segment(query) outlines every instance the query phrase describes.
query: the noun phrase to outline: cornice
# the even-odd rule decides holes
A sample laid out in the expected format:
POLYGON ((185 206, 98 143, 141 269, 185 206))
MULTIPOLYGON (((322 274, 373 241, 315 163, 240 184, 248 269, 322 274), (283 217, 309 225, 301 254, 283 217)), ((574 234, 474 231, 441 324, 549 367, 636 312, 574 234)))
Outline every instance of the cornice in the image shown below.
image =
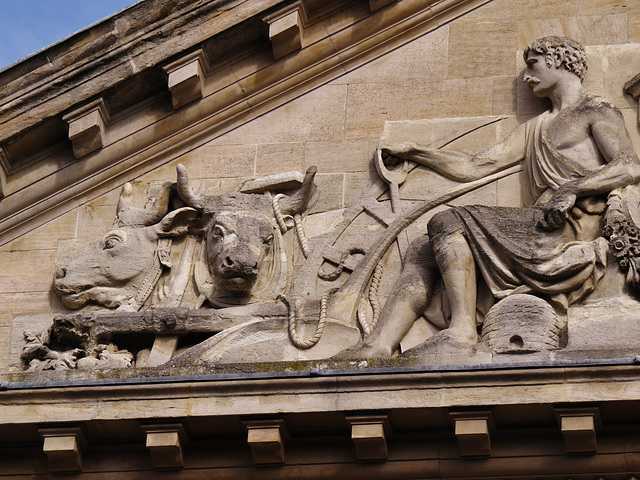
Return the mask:
POLYGON ((154 66, 232 27, 244 19, 257 14, 277 4, 279 0, 216 0, 205 2, 195 2, 188 0, 175 0, 169 3, 162 0, 145 0, 85 31, 80 32, 60 43, 0 73, 0 143, 48 118, 58 115, 91 98, 143 70, 154 66), (35 67, 22 75, 17 75, 22 69, 35 67), (42 56, 48 61, 42 62, 42 56))
MULTIPOLYGON (((68 139, 64 161, 55 160, 59 168, 47 164, 47 157, 42 159, 41 177, 30 176, 27 183, 21 184, 20 170, 23 160, 4 155, 6 166, 1 173, 4 197, 0 202, 0 244, 4 244, 108 190, 164 164, 220 135, 358 67, 492 0, 398 0, 372 12, 370 2, 337 30, 316 27, 313 36, 304 31, 300 48, 282 58, 265 62, 264 48, 251 42, 237 57, 243 59, 258 55, 255 68, 239 76, 233 69, 233 59, 217 65, 214 60, 202 70, 202 97, 172 112, 166 112, 169 85, 152 101, 110 118, 111 127, 95 126, 94 130, 102 132, 101 147, 76 160, 68 139), (152 124, 118 138, 118 121, 134 118, 150 120, 152 124)), ((232 26, 252 18, 262 23, 266 13, 288 8, 291 2, 271 0, 177 2, 179 8, 140 31, 129 25, 119 40, 93 58, 75 50, 69 53, 82 60, 58 72, 48 71, 21 90, 8 93, 1 108, 0 121, 4 140, 26 131, 40 119, 51 116, 61 122, 64 115, 78 110, 116 83, 145 69, 165 69, 194 54, 194 47, 207 48, 207 43, 232 26), (153 48, 161 38, 163 48, 153 48)), ((128 21, 139 20, 134 11, 124 12, 109 20, 119 30, 128 21)), ((304 18, 311 25, 322 23, 309 12, 310 2, 306 1, 304 18)), ((332 13, 341 5, 346 8, 355 6, 353 0, 331 1, 332 13)), ((112 32, 96 39, 95 49, 107 41, 102 37, 117 35, 112 32)), ((159 9, 160 0, 147 0, 159 9)))
MULTIPOLYGON (((71 378, 55 381, 29 383, 28 375, 22 374, 21 382, 0 384, 0 425, 41 422, 44 418, 53 423, 60 421, 76 422, 116 418, 194 417, 234 415, 241 411, 245 415, 268 415, 284 412, 295 413, 341 411, 384 411, 396 409, 441 409, 487 408, 512 405, 572 405, 614 402, 634 402, 638 399, 640 367, 629 360, 626 365, 587 364, 579 366, 530 366, 488 369, 477 368, 461 369, 388 369, 328 370, 316 369, 296 371, 242 374, 243 366, 235 365, 237 373, 189 375, 180 370, 179 377, 135 377, 136 371, 128 372, 133 377, 103 378, 76 380, 71 378), (215 412, 208 408, 213 402, 217 405, 215 412), (120 408, 125 402, 127 406, 126 412, 120 408), (268 397, 268 402, 258 401, 268 397)), ((144 368, 139 374, 146 375, 144 368)))

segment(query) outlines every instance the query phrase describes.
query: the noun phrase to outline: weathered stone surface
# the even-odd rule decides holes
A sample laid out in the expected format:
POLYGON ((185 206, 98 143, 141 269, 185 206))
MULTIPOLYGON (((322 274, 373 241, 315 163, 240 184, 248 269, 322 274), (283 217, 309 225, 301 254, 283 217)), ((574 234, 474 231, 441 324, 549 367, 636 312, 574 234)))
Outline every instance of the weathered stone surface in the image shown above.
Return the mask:
POLYGON ((264 144, 258 145, 256 159, 256 175, 266 175, 279 173, 283 171, 296 170, 303 171, 304 167, 305 153, 305 144, 301 142, 287 143, 264 144))
POLYGON ((211 145, 185 155, 179 160, 189 169, 196 171, 207 171, 209 178, 224 177, 232 177, 243 176, 247 177, 253 175, 256 155, 256 147, 251 145, 247 146, 243 145, 211 145))
POLYGON ((625 46, 617 48, 607 47, 602 49, 602 57, 607 61, 607 68, 603 70, 604 96, 610 101, 620 108, 637 108, 637 103, 632 100, 624 92, 623 87, 626 82, 638 73, 638 66, 635 60, 637 57, 637 49, 632 46, 625 46))
POLYGON ((351 427, 351 438, 354 444, 357 458, 361 461, 383 461, 387 459, 388 455, 387 444, 391 431, 389 420, 387 416, 382 415, 380 416, 350 416, 345 419, 351 427))
POLYGON ((39 250, 52 250, 57 248, 57 241, 61 239, 70 239, 75 237, 76 226, 82 227, 83 224, 78 225, 78 217, 80 212, 76 210, 55 219, 39 228, 37 234, 23 236, 15 241, 0 247, 0 251, 8 252, 22 250, 26 251, 39 250))
POLYGON ((385 120, 392 120, 458 116, 490 115, 492 111, 492 97, 491 86, 481 79, 456 79, 439 82, 415 82, 411 84, 372 84, 350 85, 347 109, 347 131, 349 136, 357 137, 364 136, 381 136, 385 120))
POLYGON ((559 3, 554 0, 544 0, 538 1, 534 4, 530 4, 523 0, 507 0, 509 1, 490 2, 471 12, 465 16, 465 19, 480 21, 494 21, 498 18, 503 18, 508 11, 508 18, 521 21, 531 19, 545 19, 575 15, 578 11, 576 2, 572 0, 559 3))
POLYGON ((493 109, 492 113, 495 115, 511 115, 516 113, 517 103, 517 85, 519 78, 512 76, 497 76, 493 78, 493 109))
POLYGON ((113 221, 113 214, 116 209, 116 204, 104 205, 97 205, 93 202, 82 206, 76 210, 77 218, 77 224, 75 238, 96 239, 101 234, 107 231, 111 228, 113 221))
POLYGON ((604 302, 599 305, 587 305, 570 310, 568 318, 568 335, 569 343, 568 348, 594 350, 603 349, 604 351, 617 348, 621 351, 631 351, 638 348, 638 320, 640 316, 640 310, 635 302, 626 302, 614 301, 616 303, 604 302), (612 329, 608 321, 614 322, 617 326, 612 329))
POLYGON ((637 43, 640 41, 640 13, 629 13, 629 41, 637 43))
POLYGON ((489 77, 496 75, 516 74, 516 58, 513 53, 516 42, 517 27, 515 23, 493 22, 467 22, 463 20, 454 24, 450 27, 449 44, 449 59, 448 68, 450 72, 455 72, 456 78, 466 78, 489 77), (491 39, 491 43, 487 43, 487 39, 491 39))
MULTIPOLYGON (((275 62, 262 17, 278 9, 278 2, 227 2, 214 20, 208 7, 221 2, 178 2, 176 8, 154 0, 144 3, 164 12, 166 29, 158 31, 142 6, 90 30, 76 48, 66 41, 38 56, 41 66, 22 80, 44 92, 41 98, 72 111, 66 75, 53 89, 35 77, 84 62, 87 45, 111 66, 109 41, 125 42, 123 35, 138 35, 124 51, 128 64, 84 86, 77 99, 103 97, 114 113, 102 148, 76 162, 65 129, 50 125, 6 147, 10 159, 0 214, 2 250, 0 254, 9 290, 0 292, 0 352, 1 388, 0 433, 6 441, 0 471, 20 478, 50 474, 35 425, 83 423, 95 441, 84 460, 85 474, 121 478, 156 477, 141 426, 180 417, 195 440, 187 451, 175 441, 162 443, 174 460, 167 466, 207 476, 249 477, 263 475, 340 478, 413 477, 499 478, 565 476, 636 476, 638 383, 636 369, 638 303, 612 255, 603 278, 589 298, 568 307, 568 345, 553 351, 494 353, 484 344, 466 345, 438 332, 449 324, 448 293, 436 285, 438 305, 414 313, 418 319, 401 340, 397 358, 344 360, 326 359, 371 332, 378 311, 393 302, 412 259, 409 244, 426 236, 430 220, 455 205, 521 206, 522 174, 516 169, 474 186, 446 178, 412 162, 399 190, 400 208, 392 212, 389 188, 377 172, 372 158, 380 142, 414 142, 472 155, 503 140, 507 134, 551 105, 533 95, 524 81, 522 50, 533 35, 570 33, 587 43, 590 66, 584 88, 610 100, 621 110, 636 150, 640 145, 636 99, 622 93, 622 84, 637 75, 637 4, 604 0, 502 0, 457 2, 303 0, 300 6, 307 17, 300 47, 275 62), (117 206, 122 183, 137 180, 135 207, 142 209, 174 175, 180 160, 188 167, 202 221, 174 240, 157 288, 139 312, 118 312, 99 305, 86 305, 73 316, 50 288, 55 269, 88 252, 88 244, 112 229, 117 206), (234 195, 247 180, 318 165, 318 200, 297 218, 306 236, 296 233, 293 214, 277 237, 287 280, 254 303, 217 308, 203 302, 194 272, 210 274, 208 263, 196 254, 212 213, 243 238, 250 236, 255 203, 234 195), (196 48, 205 48, 213 69, 195 83, 202 97, 174 111, 162 68, 196 48), (374 465, 357 464, 344 412, 380 413, 389 413, 395 436, 369 435, 379 448, 384 439, 387 459, 374 465), (276 443, 276 469, 254 465, 242 421, 277 417, 293 430, 293 439, 276 443), (579 429, 571 455, 567 455, 554 405, 599 404, 606 426, 597 430, 597 450, 586 448, 595 430, 579 429), (490 408, 499 422, 497 432, 486 428, 458 431, 479 440, 460 450, 449 412, 490 408), (323 295, 342 285, 342 289, 328 295, 326 324, 317 344, 306 349, 295 346, 313 342, 320 325, 323 295), (402 218, 434 197, 443 199, 399 228, 402 218), (166 345, 160 367, 149 367, 151 349, 166 345), (49 328, 64 345, 37 345, 49 328), (183 297, 178 299, 172 286, 186 281, 183 297), (46 372, 65 362, 79 368, 46 372), (502 114, 508 118, 469 132, 502 114), (460 457, 488 453, 481 461, 460 457), (104 90, 115 78, 123 87, 104 90), (220 38, 211 34, 234 23, 220 38), (191 22, 181 18, 188 5, 191 22), (373 3, 387 4, 371 13, 373 3), (25 342, 24 330, 35 331, 25 342)), ((11 102, 21 76, 17 75, 3 91, 11 102)), ((172 193, 167 211, 183 207, 184 200, 172 193)), ((272 213, 268 211, 266 225, 278 232, 272 213)), ((481 287, 478 298, 492 299, 481 287)), ((418 288, 419 275, 407 285, 418 288)))
POLYGON ((616 44, 624 44, 627 40, 627 18, 625 14, 611 14, 609 15, 602 15, 548 18, 537 19, 526 22, 520 26, 518 34, 518 46, 525 46, 530 39, 552 34, 556 34, 573 38, 585 45, 616 44))
POLYGON ((517 173, 498 180, 496 187, 497 189, 497 204, 509 207, 523 207, 521 188, 522 183, 521 172, 517 173))
POLYGON ((281 109, 275 110, 231 132, 213 143, 217 145, 237 144, 241 145, 245 143, 247 138, 251 138, 253 142, 260 144, 306 141, 326 141, 344 138, 344 128, 346 87, 341 85, 327 85, 309 93, 303 98, 294 100, 281 109))
POLYGON ((365 139, 360 140, 350 140, 326 142, 308 142, 305 154, 305 166, 316 165, 320 172, 326 173, 341 172, 355 172, 368 171, 372 152, 369 146, 369 141, 365 139))
POLYGON ((615 0, 595 0, 591 1, 587 0, 579 0, 578 4, 579 12, 583 15, 594 15, 598 14, 605 15, 609 15, 613 13, 631 13, 640 11, 640 6, 633 2, 625 3, 627 2, 619 2, 615 0))
POLYGON ((0 276, 0 291, 7 293, 34 292, 47 292, 50 288, 50 280, 47 279, 49 273, 53 276, 54 266, 55 250, 36 250, 32 251, 22 251, 4 252, 0 253, 0 262, 3 267, 0 276), (33 268, 24 268, 28 265, 35 267, 33 268))
MULTIPOLYGON (((349 222, 349 230, 330 244, 323 253, 322 269, 327 272, 339 264, 341 253, 365 240, 374 242, 399 216, 390 210, 391 200, 384 184, 371 188, 379 179, 370 161, 380 137, 389 141, 411 140, 428 144, 469 131, 477 120, 470 115, 518 115, 455 140, 449 147, 472 154, 501 140, 513 128, 548 106, 532 96, 522 79, 523 62, 520 51, 535 32, 572 33, 589 45, 588 53, 594 60, 584 85, 614 101, 627 119, 635 117, 636 101, 621 93, 620 85, 633 75, 633 29, 637 7, 603 0, 589 3, 579 1, 541 2, 529 6, 515 0, 494 0, 476 8, 463 18, 452 21, 460 10, 454 8, 428 27, 426 17, 412 24, 412 32, 400 35, 397 22, 410 6, 399 2, 383 6, 373 17, 365 1, 341 9, 337 2, 323 7, 333 12, 307 26, 301 51, 284 64, 274 65, 266 38, 251 37, 255 44, 253 55, 242 53, 241 58, 219 57, 222 61, 198 80, 202 100, 234 111, 235 120, 220 127, 213 123, 200 131, 197 142, 188 143, 189 134, 175 137, 175 151, 157 150, 158 160, 149 171, 135 170, 142 182, 155 182, 155 186, 172 177, 178 156, 194 175, 193 187, 208 196, 238 190, 244 180, 319 164, 319 197, 303 221, 309 228, 311 244, 329 237, 346 221, 341 210, 354 205, 366 205, 364 212, 349 222), (309 68, 309 78, 318 78, 313 91, 296 90, 294 77, 284 82, 291 92, 281 97, 289 102, 274 110, 267 103, 257 119, 242 111, 250 105, 260 105, 269 97, 268 84, 301 68, 309 68), (392 25, 396 36, 377 52, 363 42, 363 55, 357 60, 349 60, 345 48, 383 25, 392 25), (323 77, 322 69, 334 63, 312 66, 316 55, 329 55, 328 51, 340 52, 344 75, 323 77), (321 83, 334 76, 327 86, 321 83)), ((58 220, 3 248, 3 253, 12 253, 7 264, 13 272, 24 258, 14 252, 36 249, 53 251, 59 243, 58 266, 70 260, 75 254, 64 252, 68 245, 109 230, 117 200, 108 182, 95 189, 96 198, 58 220)), ((395 240, 381 263, 386 271, 380 289, 383 306, 398 274, 407 244, 424 233, 429 219, 448 205, 482 204, 520 207, 519 173, 514 173, 451 199, 418 218, 395 240)), ((190 104, 180 113, 172 113, 167 93, 160 102, 151 99, 116 117, 105 137, 107 148, 120 141, 113 154, 125 158, 144 143, 133 137, 137 132, 152 130, 174 140, 170 124, 204 121, 213 110, 190 104)), ((434 196, 445 195, 458 184, 419 167, 412 170, 400 189, 403 213, 434 196)), ((13 317, 65 309, 56 298, 48 299, 45 282, 52 269, 30 273, 11 290, 18 300, 38 284, 34 307, 22 307, 10 299, 10 310, 2 317, 7 326, 13 317)), ((53 175, 61 165, 69 168, 74 162, 61 150, 43 156, 48 160, 36 166, 27 165, 8 191, 18 191, 45 174, 64 185, 78 181, 70 170, 63 176, 53 175)), ((297 269, 304 256, 298 239, 292 229, 283 239, 297 269)), ((363 253, 348 257, 338 284, 352 276, 363 253)), ((306 289, 330 290, 330 281, 318 280, 312 270, 306 289)), ((170 256, 176 270, 182 259, 183 239, 178 239, 170 256)), ((127 105, 112 92, 105 97, 107 105, 127 105)), ((194 303, 200 292, 189 286, 186 299, 194 303)), ((203 45, 207 53, 222 52, 213 42, 203 45)), ((313 322, 300 328, 307 334, 313 334, 313 322)), ((452 353, 438 352, 439 360, 455 357, 452 353)), ((431 12, 439 15, 444 5, 434 5, 431 12)), ((127 28, 124 18, 119 18, 118 28, 127 28)), ((632 142, 639 144, 637 132, 632 132, 632 142)), ((136 66, 148 60, 135 58, 136 66)), ((371 318, 372 308, 362 310, 371 318)), ((581 347, 573 343, 573 353, 581 347)))
POLYGON ((333 84, 386 83, 420 81, 426 78, 445 78, 447 74, 447 58, 449 30, 449 26, 444 26, 429 35, 422 37, 387 54, 373 61, 334 80, 333 84))
POLYGON ((343 199, 344 191, 344 180, 345 176, 342 174, 323 174, 321 173, 316 176, 316 182, 319 194, 317 200, 308 213, 320 213, 329 211, 339 209, 344 207, 343 199))

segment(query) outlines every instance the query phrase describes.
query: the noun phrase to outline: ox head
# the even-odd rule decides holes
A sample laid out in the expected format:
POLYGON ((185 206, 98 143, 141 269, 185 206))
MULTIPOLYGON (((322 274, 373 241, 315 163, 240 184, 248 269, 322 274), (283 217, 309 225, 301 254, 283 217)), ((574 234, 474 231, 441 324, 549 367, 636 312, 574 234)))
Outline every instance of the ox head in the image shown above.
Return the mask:
MULTIPOLYGON (((285 277, 280 240, 281 233, 275 221, 272 200, 268 195, 235 193, 206 198, 191 187, 185 167, 179 164, 177 186, 179 195, 187 205, 201 212, 200 231, 204 238, 205 247, 202 258, 206 266, 207 279, 198 281, 198 269, 196 264, 196 282, 200 290, 214 305, 226 305, 250 302, 265 296, 275 297, 273 290, 285 277), (266 288, 272 293, 263 294, 266 288)), ((281 200, 281 210, 284 215, 293 215, 307 209, 315 193, 314 177, 317 170, 313 166, 307 173, 301 189, 294 195, 281 200)))
POLYGON ((235 295, 242 295, 251 291, 256 284, 259 272, 265 268, 270 260, 271 249, 276 232, 272 221, 260 212, 243 210, 233 211, 219 211, 211 217, 211 221, 206 233, 206 259, 210 272, 214 277, 218 286, 223 290, 235 295))
POLYGON ((126 184, 123 188, 113 228, 103 236, 101 240, 85 254, 57 269, 54 281, 54 289, 67 307, 75 309, 82 307, 89 302, 94 302, 110 308, 118 307, 125 310, 138 310, 151 291, 140 292, 144 289, 149 290, 150 272, 156 269, 158 276, 162 268, 171 266, 169 253, 171 237, 185 234, 189 225, 193 222, 196 212, 193 208, 183 207, 167 213, 172 183, 167 181, 163 186, 160 195, 148 201, 144 208, 137 208, 132 205, 132 185, 126 184))

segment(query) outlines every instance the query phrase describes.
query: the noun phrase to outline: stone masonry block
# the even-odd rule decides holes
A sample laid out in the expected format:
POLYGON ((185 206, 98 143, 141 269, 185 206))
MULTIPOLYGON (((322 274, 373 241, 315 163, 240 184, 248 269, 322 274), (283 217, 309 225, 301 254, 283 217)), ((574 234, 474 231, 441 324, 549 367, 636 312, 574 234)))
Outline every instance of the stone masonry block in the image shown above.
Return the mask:
POLYGON ((596 453, 597 449, 596 427, 600 422, 599 412, 597 408, 590 408, 572 409, 568 408, 566 409, 556 409, 556 413, 559 421, 564 440, 565 450, 567 453, 578 454, 585 454, 596 453))
POLYGON ((287 433, 286 428, 282 419, 274 419, 270 420, 246 421, 244 424, 247 430, 247 441, 252 451, 252 455, 254 464, 280 464, 284 463, 285 455, 285 443, 284 439, 287 433))
POLYGON ((47 455, 51 472, 57 473, 66 472, 78 472, 82 470, 82 453, 86 446, 86 440, 80 427, 71 427, 69 428, 44 428, 39 430, 40 434, 44 440, 43 445, 43 451, 47 455))
POLYGON ((294 4, 271 15, 267 16, 263 19, 269 26, 269 38, 272 42, 273 54, 276 60, 286 55, 302 48, 302 35, 303 29, 302 18, 300 12, 300 7, 298 3, 294 4))
POLYGON ((81 158, 103 147, 105 142, 105 129, 110 120, 110 115, 103 99, 99 99, 82 106, 63 116, 63 120, 68 123, 69 130, 68 134, 73 146, 73 152, 76 159, 81 158))
POLYGON ((461 456, 489 456, 491 452, 490 432, 494 427, 492 412, 480 412, 451 412, 450 415, 453 421, 455 434, 458 441, 459 451, 461 456))
POLYGON ((168 87, 171 93, 173 108, 178 109, 203 97, 204 80, 209 70, 209 62, 204 51, 200 49, 164 67, 164 69, 168 77, 168 87))
POLYGON ((164 425, 143 425, 142 428, 146 435, 146 447, 150 450, 153 467, 157 469, 176 469, 184 467, 183 454, 183 450, 187 440, 187 436, 182 424, 166 424, 164 425))
POLYGON ((175 352, 179 340, 179 336, 162 335, 158 335, 155 339, 147 362, 149 367, 155 367, 163 364, 169 361, 175 352))
POLYGON ((387 460, 387 438, 391 430, 389 421, 386 415, 378 416, 352 416, 345 418, 351 427, 351 437, 354 443, 356 455, 359 461, 382 461, 387 460))

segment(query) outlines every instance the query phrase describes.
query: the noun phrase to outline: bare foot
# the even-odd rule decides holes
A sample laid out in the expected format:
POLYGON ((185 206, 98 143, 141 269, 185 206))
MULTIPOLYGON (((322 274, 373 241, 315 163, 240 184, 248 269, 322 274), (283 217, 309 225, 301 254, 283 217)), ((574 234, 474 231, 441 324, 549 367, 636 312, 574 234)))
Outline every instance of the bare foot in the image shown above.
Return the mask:
POLYGON ((353 359, 376 358, 390 358, 393 352, 391 352, 388 348, 380 347, 376 345, 364 342, 362 342, 354 346, 344 350, 332 357, 334 359, 353 359))
POLYGON ((450 327, 446 330, 447 332, 447 337, 454 341, 458 343, 470 345, 475 345, 478 341, 478 336, 476 331, 464 328, 456 329, 450 327))
POLYGON ((424 342, 410 349, 403 353, 402 357, 412 357, 418 355, 422 355, 426 353, 439 353, 469 352, 477 343, 477 334, 472 340, 468 338, 462 341, 449 329, 445 329, 438 332, 424 342))

